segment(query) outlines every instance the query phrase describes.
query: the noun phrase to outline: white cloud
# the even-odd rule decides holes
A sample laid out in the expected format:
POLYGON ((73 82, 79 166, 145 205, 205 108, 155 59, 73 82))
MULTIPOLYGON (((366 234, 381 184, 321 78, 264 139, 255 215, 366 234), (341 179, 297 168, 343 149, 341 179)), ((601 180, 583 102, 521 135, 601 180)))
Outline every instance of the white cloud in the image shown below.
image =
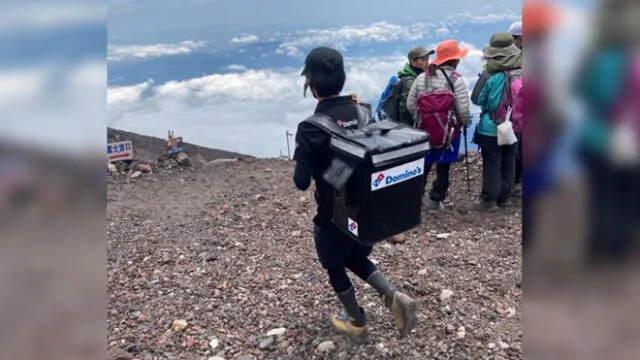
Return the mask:
POLYGON ((163 44, 143 45, 121 46, 108 45, 108 61, 120 61, 136 59, 145 59, 165 56, 182 55, 196 51, 202 48, 207 44, 203 41, 192 41, 188 40, 177 44, 163 44))
POLYGON ((12 104, 22 104, 30 102, 36 96, 41 96, 49 77, 51 76, 51 69, 46 66, 41 68, 36 68, 18 69, 10 71, 0 71, 0 103, 3 107, 12 104))
POLYGON ((448 17, 449 20, 455 23, 460 23, 462 22, 472 24, 490 24, 503 21, 516 21, 521 19, 521 14, 513 11, 507 11, 499 13, 475 14, 477 13, 464 12, 455 14, 448 17))
POLYGON ((0 72, 0 105, 3 110, 4 121, 0 125, 0 136, 4 139, 35 145, 61 152, 104 151, 106 114, 105 94, 106 80, 106 67, 103 59, 73 64, 57 64, 51 63, 37 67, 30 67, 0 72))
POLYGON ((441 24, 441 26, 435 31, 437 36, 442 36, 440 37, 447 35, 451 33, 451 31, 445 24, 441 24))
POLYGON ((258 36, 252 34, 249 34, 238 37, 235 37, 231 39, 230 38, 230 43, 234 44, 247 45, 248 45, 259 42, 260 40, 258 36))
MULTIPOLYGON (((345 26, 340 28, 324 29, 313 29, 301 31, 289 35, 287 40, 282 43, 275 52, 291 56, 300 56, 305 49, 323 45, 330 46, 342 51, 346 50, 349 46, 376 43, 384 43, 401 41, 410 42, 428 39, 432 33, 438 36, 450 35, 457 32, 449 26, 444 24, 427 23, 419 22, 408 26, 395 24, 384 21, 380 21, 369 25, 357 26, 345 26)), ((477 24, 488 24, 506 20, 515 20, 521 18, 518 13, 508 10, 497 12, 480 15, 474 13, 464 12, 458 13, 449 17, 449 25, 458 23, 477 24)))
MULTIPOLYGON (((307 98, 302 97, 303 80, 300 75, 300 69, 289 68, 273 70, 248 70, 226 74, 216 74, 184 81, 173 81, 154 87, 148 82, 135 86, 110 88, 108 98, 111 126, 155 136, 163 136, 167 127, 172 128, 189 142, 263 157, 278 156, 280 151, 286 152, 285 130, 295 131, 297 124, 312 112, 315 104, 309 93, 307 98)), ((355 91, 363 100, 375 101, 391 76, 403 66, 406 60, 404 54, 377 58, 346 58, 347 76, 345 91, 355 91)), ((472 47, 468 57, 462 61, 459 70, 469 85, 474 81, 481 65, 479 50, 472 47)))
POLYGON ((334 47, 340 50, 345 50, 347 46, 358 44, 365 44, 375 42, 388 42, 401 40, 406 41, 412 41, 424 39, 428 34, 428 29, 432 27, 431 25, 420 23, 409 26, 403 26, 389 23, 385 21, 381 21, 365 26, 346 26, 336 29, 313 29, 298 32, 294 38, 284 42, 278 48, 277 53, 292 56, 300 55, 300 48, 327 45, 334 47))
POLYGON ((18 2, 17 4, 9 5, 4 5, 3 9, 0 13, 0 29, 5 30, 36 29, 49 29, 68 26, 74 26, 101 22, 106 24, 107 8, 105 4, 95 3, 88 3, 80 1, 70 1, 62 2, 57 1, 53 2, 43 2, 36 5, 18 2))
POLYGON ((143 93, 150 88, 153 83, 153 80, 148 80, 144 82, 136 85, 117 87, 107 89, 107 100, 109 104, 115 104, 122 105, 130 103, 134 103, 142 98, 143 93))
POLYGON ((229 66, 228 65, 228 70, 235 71, 240 71, 247 70, 246 66, 243 65, 233 64, 229 66))
POLYGON ((241 73, 221 74, 216 74, 180 82, 172 81, 159 86, 154 89, 154 95, 182 98, 193 97, 204 99, 213 98, 221 99, 227 97, 234 100, 249 101, 272 100, 282 100, 290 97, 294 92, 292 88, 298 79, 292 77, 291 73, 279 72, 271 70, 248 70, 241 73))

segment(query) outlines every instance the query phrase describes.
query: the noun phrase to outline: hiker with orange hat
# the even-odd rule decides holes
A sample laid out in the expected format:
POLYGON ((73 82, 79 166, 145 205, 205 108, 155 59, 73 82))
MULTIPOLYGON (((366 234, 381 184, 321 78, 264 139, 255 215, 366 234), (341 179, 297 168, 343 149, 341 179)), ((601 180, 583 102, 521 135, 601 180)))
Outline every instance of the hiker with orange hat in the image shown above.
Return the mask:
POLYGON ((461 127, 468 127, 470 116, 470 109, 468 88, 462 76, 455 71, 461 60, 467 55, 468 49, 460 47, 456 40, 448 40, 440 43, 435 50, 436 58, 431 61, 425 72, 417 76, 409 92, 407 99, 407 108, 410 112, 415 122, 415 127, 428 133, 431 150, 426 153, 424 174, 426 186, 428 173, 434 164, 436 164, 436 178, 433 182, 429 195, 428 209, 431 214, 436 215, 443 207, 443 203, 447 196, 450 183, 449 177, 451 164, 458 159, 461 127))

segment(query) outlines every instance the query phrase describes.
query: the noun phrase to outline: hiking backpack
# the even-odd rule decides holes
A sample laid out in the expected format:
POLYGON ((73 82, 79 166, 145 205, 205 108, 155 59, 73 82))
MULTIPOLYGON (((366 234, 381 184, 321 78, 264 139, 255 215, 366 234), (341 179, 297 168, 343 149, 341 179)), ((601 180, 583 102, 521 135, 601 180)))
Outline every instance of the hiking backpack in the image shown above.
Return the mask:
POLYGON ((403 82, 409 78, 407 77, 400 78, 396 75, 393 75, 388 82, 381 95, 376 109, 376 113, 379 121, 387 119, 398 122, 400 113, 399 101, 403 82))
MULTIPOLYGON (((455 116, 455 88, 453 83, 450 78, 446 73, 444 69, 440 68, 448 84, 450 89, 431 90, 431 76, 425 72, 425 86, 426 92, 419 95, 417 100, 418 120, 415 125, 416 128, 424 131, 429 134, 429 139, 430 147, 436 149, 450 146, 452 140, 460 135, 461 125, 457 120, 455 116)), ((461 76, 457 73, 453 72, 454 81, 461 76)))
POLYGON ((512 122, 513 130, 517 133, 522 132, 523 128, 523 90, 523 74, 522 69, 516 69, 511 71, 503 70, 507 80, 504 87, 501 99, 495 111, 490 114, 497 126, 506 120, 507 113, 511 110, 510 121, 512 122))

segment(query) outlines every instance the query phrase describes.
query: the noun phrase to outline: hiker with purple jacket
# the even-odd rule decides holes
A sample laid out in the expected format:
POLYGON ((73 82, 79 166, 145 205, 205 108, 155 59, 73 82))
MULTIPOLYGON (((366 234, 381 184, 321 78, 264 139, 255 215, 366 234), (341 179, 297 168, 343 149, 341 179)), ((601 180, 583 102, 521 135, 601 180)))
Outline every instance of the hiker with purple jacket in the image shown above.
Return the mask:
POLYGON ((409 92, 407 99, 407 108, 411 113, 416 128, 426 131, 430 136, 430 150, 426 153, 424 175, 426 187, 428 174, 435 163, 436 169, 436 178, 432 184, 427 205, 430 214, 435 215, 443 208, 443 203, 447 196, 450 183, 450 165, 458 159, 461 138, 460 131, 462 126, 468 126, 470 117, 468 89, 464 79, 455 71, 461 59, 467 55, 468 49, 460 47, 455 40, 449 40, 441 43, 435 49, 436 58, 431 61, 425 72, 417 76, 409 92))
MULTIPOLYGON (((472 141, 480 146, 483 166, 481 199, 476 206, 477 210, 492 212, 497 211, 499 207, 505 207, 510 205, 510 199, 515 179, 517 144, 503 145, 498 144, 498 125, 506 120, 504 112, 505 107, 519 104, 513 100, 521 99, 518 94, 512 92, 512 80, 522 76, 522 68, 523 58, 520 49, 515 45, 513 37, 507 31, 494 34, 491 38, 489 45, 483 48, 483 57, 486 62, 485 67, 479 77, 472 92, 471 101, 481 107, 480 121, 476 127, 472 141)), ((512 119, 514 133, 521 132, 522 123, 512 119)), ((518 114, 521 121, 521 110, 518 114)), ((520 109, 518 105, 514 108, 520 109)))

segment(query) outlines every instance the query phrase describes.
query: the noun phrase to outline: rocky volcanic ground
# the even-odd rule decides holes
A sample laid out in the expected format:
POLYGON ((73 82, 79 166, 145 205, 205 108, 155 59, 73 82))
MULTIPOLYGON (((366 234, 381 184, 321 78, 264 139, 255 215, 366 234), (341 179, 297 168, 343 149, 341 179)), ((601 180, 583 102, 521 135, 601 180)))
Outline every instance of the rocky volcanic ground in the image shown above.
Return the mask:
POLYGON ((134 179, 127 175, 113 175, 108 181, 108 330, 107 341, 111 359, 173 359, 198 360, 243 359, 522 359, 520 213, 519 206, 492 214, 478 213, 471 209, 480 179, 478 158, 472 159, 472 194, 466 190, 464 163, 453 166, 451 193, 444 212, 436 218, 424 213, 422 226, 406 234, 406 240, 403 244, 379 243, 371 256, 399 288, 420 301, 419 324, 407 338, 398 340, 391 316, 372 289, 353 277, 360 302, 368 311, 371 335, 369 344, 357 345, 333 332, 328 321, 330 315, 341 309, 316 258, 311 229, 311 220, 315 212, 312 191, 302 192, 295 189, 291 180, 293 163, 285 160, 244 159, 189 168, 155 169, 134 179))

